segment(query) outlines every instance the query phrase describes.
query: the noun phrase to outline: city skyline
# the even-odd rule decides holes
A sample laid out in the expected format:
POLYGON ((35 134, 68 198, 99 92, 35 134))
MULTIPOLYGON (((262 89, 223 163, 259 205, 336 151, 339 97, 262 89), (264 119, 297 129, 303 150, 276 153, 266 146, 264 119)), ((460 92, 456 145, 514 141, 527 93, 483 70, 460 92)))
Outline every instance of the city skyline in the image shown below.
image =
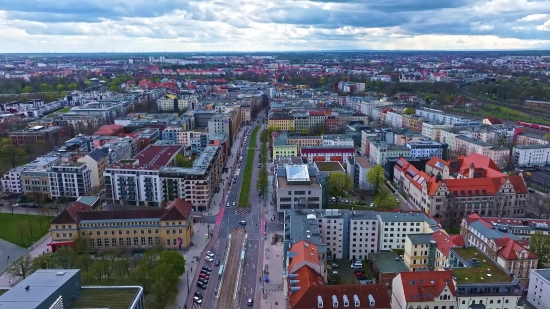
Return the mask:
POLYGON ((521 0, 454 0, 450 1, 422 0, 391 1, 387 0, 355 1, 320 0, 298 1, 257 1, 239 0, 231 2, 208 0, 186 2, 162 1, 153 2, 120 0, 110 1, 84 0, 79 2, 31 0, 26 2, 7 0, 0 5, 0 38, 4 43, 0 48, 0 53, 87 52, 169 52, 233 51, 238 52, 259 51, 378 50, 485 50, 550 49, 550 7, 547 1, 521 0))

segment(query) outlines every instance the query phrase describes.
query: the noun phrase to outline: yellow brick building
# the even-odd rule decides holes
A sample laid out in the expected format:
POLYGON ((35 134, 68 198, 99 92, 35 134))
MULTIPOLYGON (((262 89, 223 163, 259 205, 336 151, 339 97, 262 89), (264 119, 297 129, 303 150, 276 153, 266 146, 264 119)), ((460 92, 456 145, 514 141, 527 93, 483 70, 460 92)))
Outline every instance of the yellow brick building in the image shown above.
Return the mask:
POLYGON ((51 232, 52 241, 49 245, 52 252, 71 247, 83 251, 91 252, 104 251, 133 251, 151 248, 181 249, 189 247, 194 228, 192 218, 192 205, 187 201, 180 199, 176 199, 165 208, 152 210, 108 211, 93 212, 90 206, 76 201, 68 207, 57 217, 51 223, 51 232))
POLYGON ((287 132, 290 131, 294 131, 295 127, 295 122, 293 117, 285 113, 274 113, 269 116, 268 125, 268 127, 273 128, 275 132, 276 131, 283 131, 287 132))

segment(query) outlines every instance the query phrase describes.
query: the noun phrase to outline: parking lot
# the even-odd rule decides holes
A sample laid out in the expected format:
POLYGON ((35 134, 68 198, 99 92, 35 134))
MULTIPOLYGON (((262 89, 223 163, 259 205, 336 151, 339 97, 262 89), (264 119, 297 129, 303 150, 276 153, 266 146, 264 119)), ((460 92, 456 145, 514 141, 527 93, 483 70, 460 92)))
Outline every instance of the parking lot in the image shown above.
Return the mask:
MULTIPOLYGON (((358 270, 360 271, 363 269, 352 269, 350 260, 336 260, 332 262, 338 264, 338 267, 334 268, 333 267, 328 271, 329 275, 328 280, 330 284, 336 285, 341 284, 341 285, 346 284, 358 284, 359 282, 354 272, 358 270), (333 274, 333 271, 335 271, 339 274, 333 274)), ((366 276, 371 279, 369 274, 370 273, 366 272, 366 276)))

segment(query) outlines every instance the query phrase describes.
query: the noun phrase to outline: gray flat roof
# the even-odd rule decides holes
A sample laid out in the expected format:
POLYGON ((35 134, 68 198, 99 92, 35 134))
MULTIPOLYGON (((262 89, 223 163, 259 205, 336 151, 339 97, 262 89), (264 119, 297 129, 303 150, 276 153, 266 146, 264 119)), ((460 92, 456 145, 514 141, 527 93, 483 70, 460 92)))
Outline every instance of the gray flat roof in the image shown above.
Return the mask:
POLYGON ((550 269, 535 269, 531 271, 533 271, 540 275, 542 277, 547 280, 550 280, 550 269))
POLYGON ((470 226, 475 229, 481 234, 489 239, 497 239, 501 238, 508 237, 513 240, 521 240, 521 238, 514 234, 513 233, 505 232, 500 231, 498 228, 490 228, 484 224, 480 221, 477 221, 470 223, 470 226))
POLYGON ((409 271, 408 267, 406 266, 397 253, 392 251, 390 252, 385 252, 369 253, 368 257, 373 263, 380 273, 397 273, 409 271))
POLYGON ((411 242, 413 245, 418 244, 429 244, 432 240, 433 242, 433 238, 431 233, 425 233, 421 234, 410 234, 407 236, 411 241, 411 242))

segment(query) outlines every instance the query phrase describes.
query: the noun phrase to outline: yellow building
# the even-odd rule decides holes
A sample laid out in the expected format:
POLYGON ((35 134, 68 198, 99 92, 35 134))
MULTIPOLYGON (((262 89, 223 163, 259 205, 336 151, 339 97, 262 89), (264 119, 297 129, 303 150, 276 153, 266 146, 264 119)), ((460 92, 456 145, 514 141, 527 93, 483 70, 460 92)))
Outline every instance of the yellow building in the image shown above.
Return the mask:
POLYGON ((283 113, 274 113, 269 116, 268 125, 268 127, 273 128, 275 132, 276 131, 293 131, 295 128, 295 124, 294 117, 290 116, 289 114, 283 113))
POLYGON ((180 249, 189 247, 194 228, 192 220, 192 205, 187 201, 180 199, 176 199, 165 208, 152 210, 110 211, 93 212, 91 206, 75 201, 52 221, 50 230, 52 241, 49 245, 52 252, 65 248, 71 247, 83 251, 93 252, 109 250, 128 251, 142 250, 150 248, 180 249))
POLYGON ((272 154, 272 158, 274 159, 282 157, 287 157, 298 156, 298 148, 296 144, 291 144, 287 142, 288 136, 285 134, 280 134, 276 136, 275 135, 273 146, 272 154))
POLYGON ((48 173, 45 169, 41 168, 29 168, 21 172, 21 181, 23 194, 33 201, 38 203, 43 202, 47 199, 51 199, 51 195, 50 184, 49 180, 48 173))
POLYGON ((461 247, 465 244, 462 235, 449 235, 443 230, 439 230, 432 233, 408 234, 405 241, 404 254, 403 258, 404 262, 411 271, 426 270, 431 270, 440 271, 449 266, 449 249, 455 247, 461 247))

